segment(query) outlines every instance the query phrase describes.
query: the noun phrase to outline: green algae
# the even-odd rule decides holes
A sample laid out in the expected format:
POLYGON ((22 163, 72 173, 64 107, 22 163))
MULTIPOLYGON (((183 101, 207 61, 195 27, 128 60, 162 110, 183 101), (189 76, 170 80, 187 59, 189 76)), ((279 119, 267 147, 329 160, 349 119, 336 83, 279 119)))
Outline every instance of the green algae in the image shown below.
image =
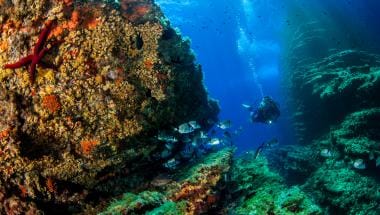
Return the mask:
POLYGON ((234 204, 238 205, 230 209, 232 214, 298 214, 321 214, 322 210, 313 201, 313 200, 296 186, 291 187, 287 187, 280 176, 269 169, 267 161, 265 158, 261 157, 254 159, 252 154, 236 160, 232 170, 232 176, 231 180, 232 186, 232 195, 235 199, 234 204))
POLYGON ((101 214, 148 214, 152 215, 167 214, 198 214, 206 211, 219 203, 207 200, 217 194, 221 189, 220 185, 224 180, 224 175, 229 171, 232 157, 233 149, 229 148, 225 148, 217 152, 211 153, 200 159, 190 164, 182 166, 171 175, 166 176, 171 179, 167 182, 159 185, 153 185, 147 188, 143 192, 133 193, 129 192, 124 194, 122 198, 110 202, 108 207, 101 214))
POLYGON ((376 160, 379 156, 380 129, 379 125, 380 117, 380 98, 378 92, 380 88, 379 76, 380 56, 362 51, 348 50, 338 52, 316 59, 311 63, 297 66, 290 71, 292 83, 288 85, 293 99, 293 104, 297 114, 294 115, 295 126, 301 144, 283 148, 268 156, 272 163, 287 180, 298 185, 301 190, 314 198, 326 214, 376 214, 380 212, 378 167, 376 165, 376 160), (297 180, 292 180, 291 173, 296 173, 297 180), (298 156, 297 160, 292 158, 294 151, 298 156), (311 167, 308 172, 303 171, 305 167, 311 167), (288 166, 295 168, 289 172, 288 166))
POLYGON ((333 165, 324 165, 314 173, 312 177, 308 180, 304 186, 304 189, 308 190, 315 197, 317 201, 327 203, 327 210, 329 214, 369 214, 373 215, 378 214, 380 207, 380 187, 377 181, 370 177, 366 177, 354 170, 346 166, 341 162, 336 163, 333 165))
POLYGON ((380 108, 372 108, 358 111, 351 114, 346 117, 343 122, 339 125, 337 129, 332 132, 334 139, 336 145, 347 155, 351 157, 361 157, 368 160, 369 158, 369 154, 372 153, 376 157, 380 156, 380 145, 377 143, 380 141, 380 137, 378 135, 380 131, 379 121, 380 119, 380 108))
POLYGON ((164 202, 164 197, 161 193, 155 192, 145 191, 137 194, 129 193, 125 193, 122 198, 118 200, 111 203, 110 206, 103 212, 99 214, 102 215, 107 215, 128 214, 141 214, 142 212, 147 210, 147 208, 154 208, 160 205, 164 202))
POLYGON ((176 203, 171 201, 167 201, 169 202, 166 202, 159 207, 154 209, 154 210, 147 212, 146 215, 180 215, 184 214, 184 211, 186 211, 186 202, 184 201, 178 202, 176 203))

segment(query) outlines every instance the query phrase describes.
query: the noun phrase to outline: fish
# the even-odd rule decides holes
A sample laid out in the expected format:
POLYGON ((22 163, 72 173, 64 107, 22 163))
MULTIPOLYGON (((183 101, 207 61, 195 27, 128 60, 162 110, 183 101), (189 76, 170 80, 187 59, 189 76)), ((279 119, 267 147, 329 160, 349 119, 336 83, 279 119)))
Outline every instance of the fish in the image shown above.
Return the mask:
POLYGON ((179 124, 178 128, 173 129, 181 134, 188 134, 193 132, 196 130, 188 123, 184 123, 180 125, 179 124))
POLYGON ((164 159, 167 158, 171 155, 171 152, 168 150, 166 148, 164 151, 162 151, 160 156, 162 156, 160 157, 164 159))
POLYGON ((218 127, 224 130, 227 129, 229 129, 231 126, 231 121, 230 120, 226 120, 221 122, 220 121, 217 125, 217 127, 218 127))
POLYGON ((221 144, 222 141, 218 138, 212 138, 208 143, 209 145, 214 146, 221 144))
POLYGON ((164 133, 160 133, 157 135, 157 139, 160 141, 172 143, 174 143, 178 142, 178 140, 175 136, 167 135, 164 133))
POLYGON ((202 127, 195 121, 191 121, 187 123, 196 130, 196 129, 200 129, 202 127))
POLYGON ((166 143, 165 146, 165 148, 171 151, 172 150, 173 150, 176 144, 174 143, 168 142, 170 143, 166 143))
POLYGON ((203 131, 202 130, 199 134, 199 138, 202 139, 207 139, 208 137, 208 135, 203 131))
POLYGON ((250 105, 246 104, 242 104, 242 107, 246 109, 250 112, 253 112, 254 110, 254 108, 250 105))
POLYGON ((332 152, 328 149, 322 149, 320 153, 321 156, 324 157, 332 157, 332 152))
POLYGON ((380 167, 380 155, 378 158, 377 156, 376 163, 376 167, 380 167))
POLYGON ((169 176, 165 175, 160 175, 156 177, 149 183, 153 186, 157 187, 161 187, 173 182, 173 181, 169 176))
POLYGON ((366 165, 363 159, 356 159, 353 164, 353 166, 356 170, 357 169, 361 170, 366 169, 366 165))
POLYGON ((168 169, 175 169, 179 163, 175 158, 173 158, 169 160, 165 163, 164 162, 164 167, 168 169))

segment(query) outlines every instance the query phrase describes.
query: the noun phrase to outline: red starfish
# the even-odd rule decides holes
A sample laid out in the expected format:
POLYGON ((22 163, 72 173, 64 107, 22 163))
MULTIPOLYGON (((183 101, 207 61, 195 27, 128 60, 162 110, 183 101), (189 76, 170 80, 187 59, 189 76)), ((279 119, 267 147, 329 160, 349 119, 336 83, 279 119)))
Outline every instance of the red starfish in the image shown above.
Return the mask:
POLYGON ((52 21, 48 21, 45 27, 41 32, 38 38, 38 40, 35 46, 34 47, 33 54, 31 54, 27 56, 22 58, 18 61, 16 63, 3 65, 5 69, 15 69, 20 68, 29 64, 30 64, 29 71, 30 80, 32 84, 34 83, 37 64, 44 64, 40 61, 46 53, 53 47, 47 48, 43 48, 44 44, 45 44, 51 29, 52 25, 52 21))

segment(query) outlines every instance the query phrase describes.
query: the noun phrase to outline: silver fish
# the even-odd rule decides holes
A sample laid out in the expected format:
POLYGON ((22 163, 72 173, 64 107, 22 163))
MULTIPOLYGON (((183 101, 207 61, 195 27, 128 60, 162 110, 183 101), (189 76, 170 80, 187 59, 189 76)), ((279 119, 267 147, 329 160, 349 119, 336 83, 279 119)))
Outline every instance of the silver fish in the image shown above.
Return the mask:
POLYGON ((363 159, 358 159, 354 161, 353 166, 354 168, 359 169, 361 170, 366 169, 366 165, 363 159))
POLYGON ((164 159, 167 158, 171 155, 171 152, 168 150, 166 148, 164 151, 162 151, 160 156, 162 156, 160 157, 164 159))
POLYGON ((322 149, 320 153, 320 155, 323 157, 327 157, 325 158, 329 157, 332 157, 332 152, 328 149, 322 149))
POLYGON ((208 135, 203 131, 202 130, 199 134, 199 138, 202 139, 207 139, 208 137, 208 135))
POLYGON ((254 110, 254 108, 250 105, 246 104, 242 104, 242 107, 246 109, 250 112, 253 112, 254 110))
POLYGON ((242 104, 243 107, 247 109, 251 108, 251 106, 246 104, 242 104))
POLYGON ((165 148, 171 151, 172 151, 175 146, 175 144, 173 143, 169 143, 171 142, 165 144, 165 148))
POLYGON ((171 159, 165 163, 164 162, 164 167, 170 169, 175 169, 179 163, 175 158, 173 158, 171 159))
POLYGON ((230 120, 227 120, 220 122, 217 124, 217 128, 218 127, 224 130, 227 129, 231 127, 231 121, 230 120))
POLYGON ((156 177, 149 183, 152 185, 156 187, 161 187, 173 182, 173 181, 169 176, 165 175, 160 175, 156 177))
POLYGON ((161 141, 165 142, 169 142, 173 143, 178 142, 178 139, 176 137, 169 135, 164 134, 166 133, 159 133, 157 137, 158 140, 161 141))
POLYGON ((179 124, 178 128, 175 128, 175 131, 179 132, 181 134, 188 134, 193 132, 196 130, 188 123, 184 123, 180 125, 179 124))
POLYGON ((192 127, 193 127, 194 130, 201 128, 201 126, 195 121, 191 121, 187 123, 192 127))
POLYGON ((222 141, 218 138, 212 138, 209 142, 208 144, 212 146, 215 146, 221 144, 222 141))

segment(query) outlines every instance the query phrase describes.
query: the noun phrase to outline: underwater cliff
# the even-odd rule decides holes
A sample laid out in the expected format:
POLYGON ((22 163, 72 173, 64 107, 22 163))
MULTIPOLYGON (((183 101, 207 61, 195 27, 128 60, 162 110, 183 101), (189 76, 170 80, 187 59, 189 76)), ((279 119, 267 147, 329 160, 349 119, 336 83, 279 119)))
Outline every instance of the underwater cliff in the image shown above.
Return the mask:
POLYGON ((195 119, 205 131, 215 122, 219 109, 217 103, 209 98, 202 82, 202 70, 195 62, 188 41, 183 39, 170 25, 153 1, 122 1, 118 3, 94 1, 65 1, 53 0, 31 1, 0 1, 0 111, 2 115, 0 122, 0 214, 79 213, 95 213, 105 207, 104 202, 129 190, 137 190, 149 181, 145 179, 157 176, 162 164, 171 158, 157 156, 166 148, 156 137, 160 131, 170 130, 182 123, 195 119))
POLYGON ((379 176, 380 160, 380 132, 379 119, 380 98, 378 93, 380 88, 380 55, 369 48, 364 46, 352 49, 352 43, 344 42, 332 45, 330 37, 335 37, 336 28, 316 22, 309 22, 301 26, 298 31, 293 32, 291 45, 287 48, 288 57, 284 62, 286 73, 289 78, 285 83, 290 96, 289 102, 294 110, 292 118, 299 144, 295 144, 282 147, 267 154, 270 166, 279 171, 289 184, 299 186, 318 203, 326 214, 380 214, 380 180, 379 176))

